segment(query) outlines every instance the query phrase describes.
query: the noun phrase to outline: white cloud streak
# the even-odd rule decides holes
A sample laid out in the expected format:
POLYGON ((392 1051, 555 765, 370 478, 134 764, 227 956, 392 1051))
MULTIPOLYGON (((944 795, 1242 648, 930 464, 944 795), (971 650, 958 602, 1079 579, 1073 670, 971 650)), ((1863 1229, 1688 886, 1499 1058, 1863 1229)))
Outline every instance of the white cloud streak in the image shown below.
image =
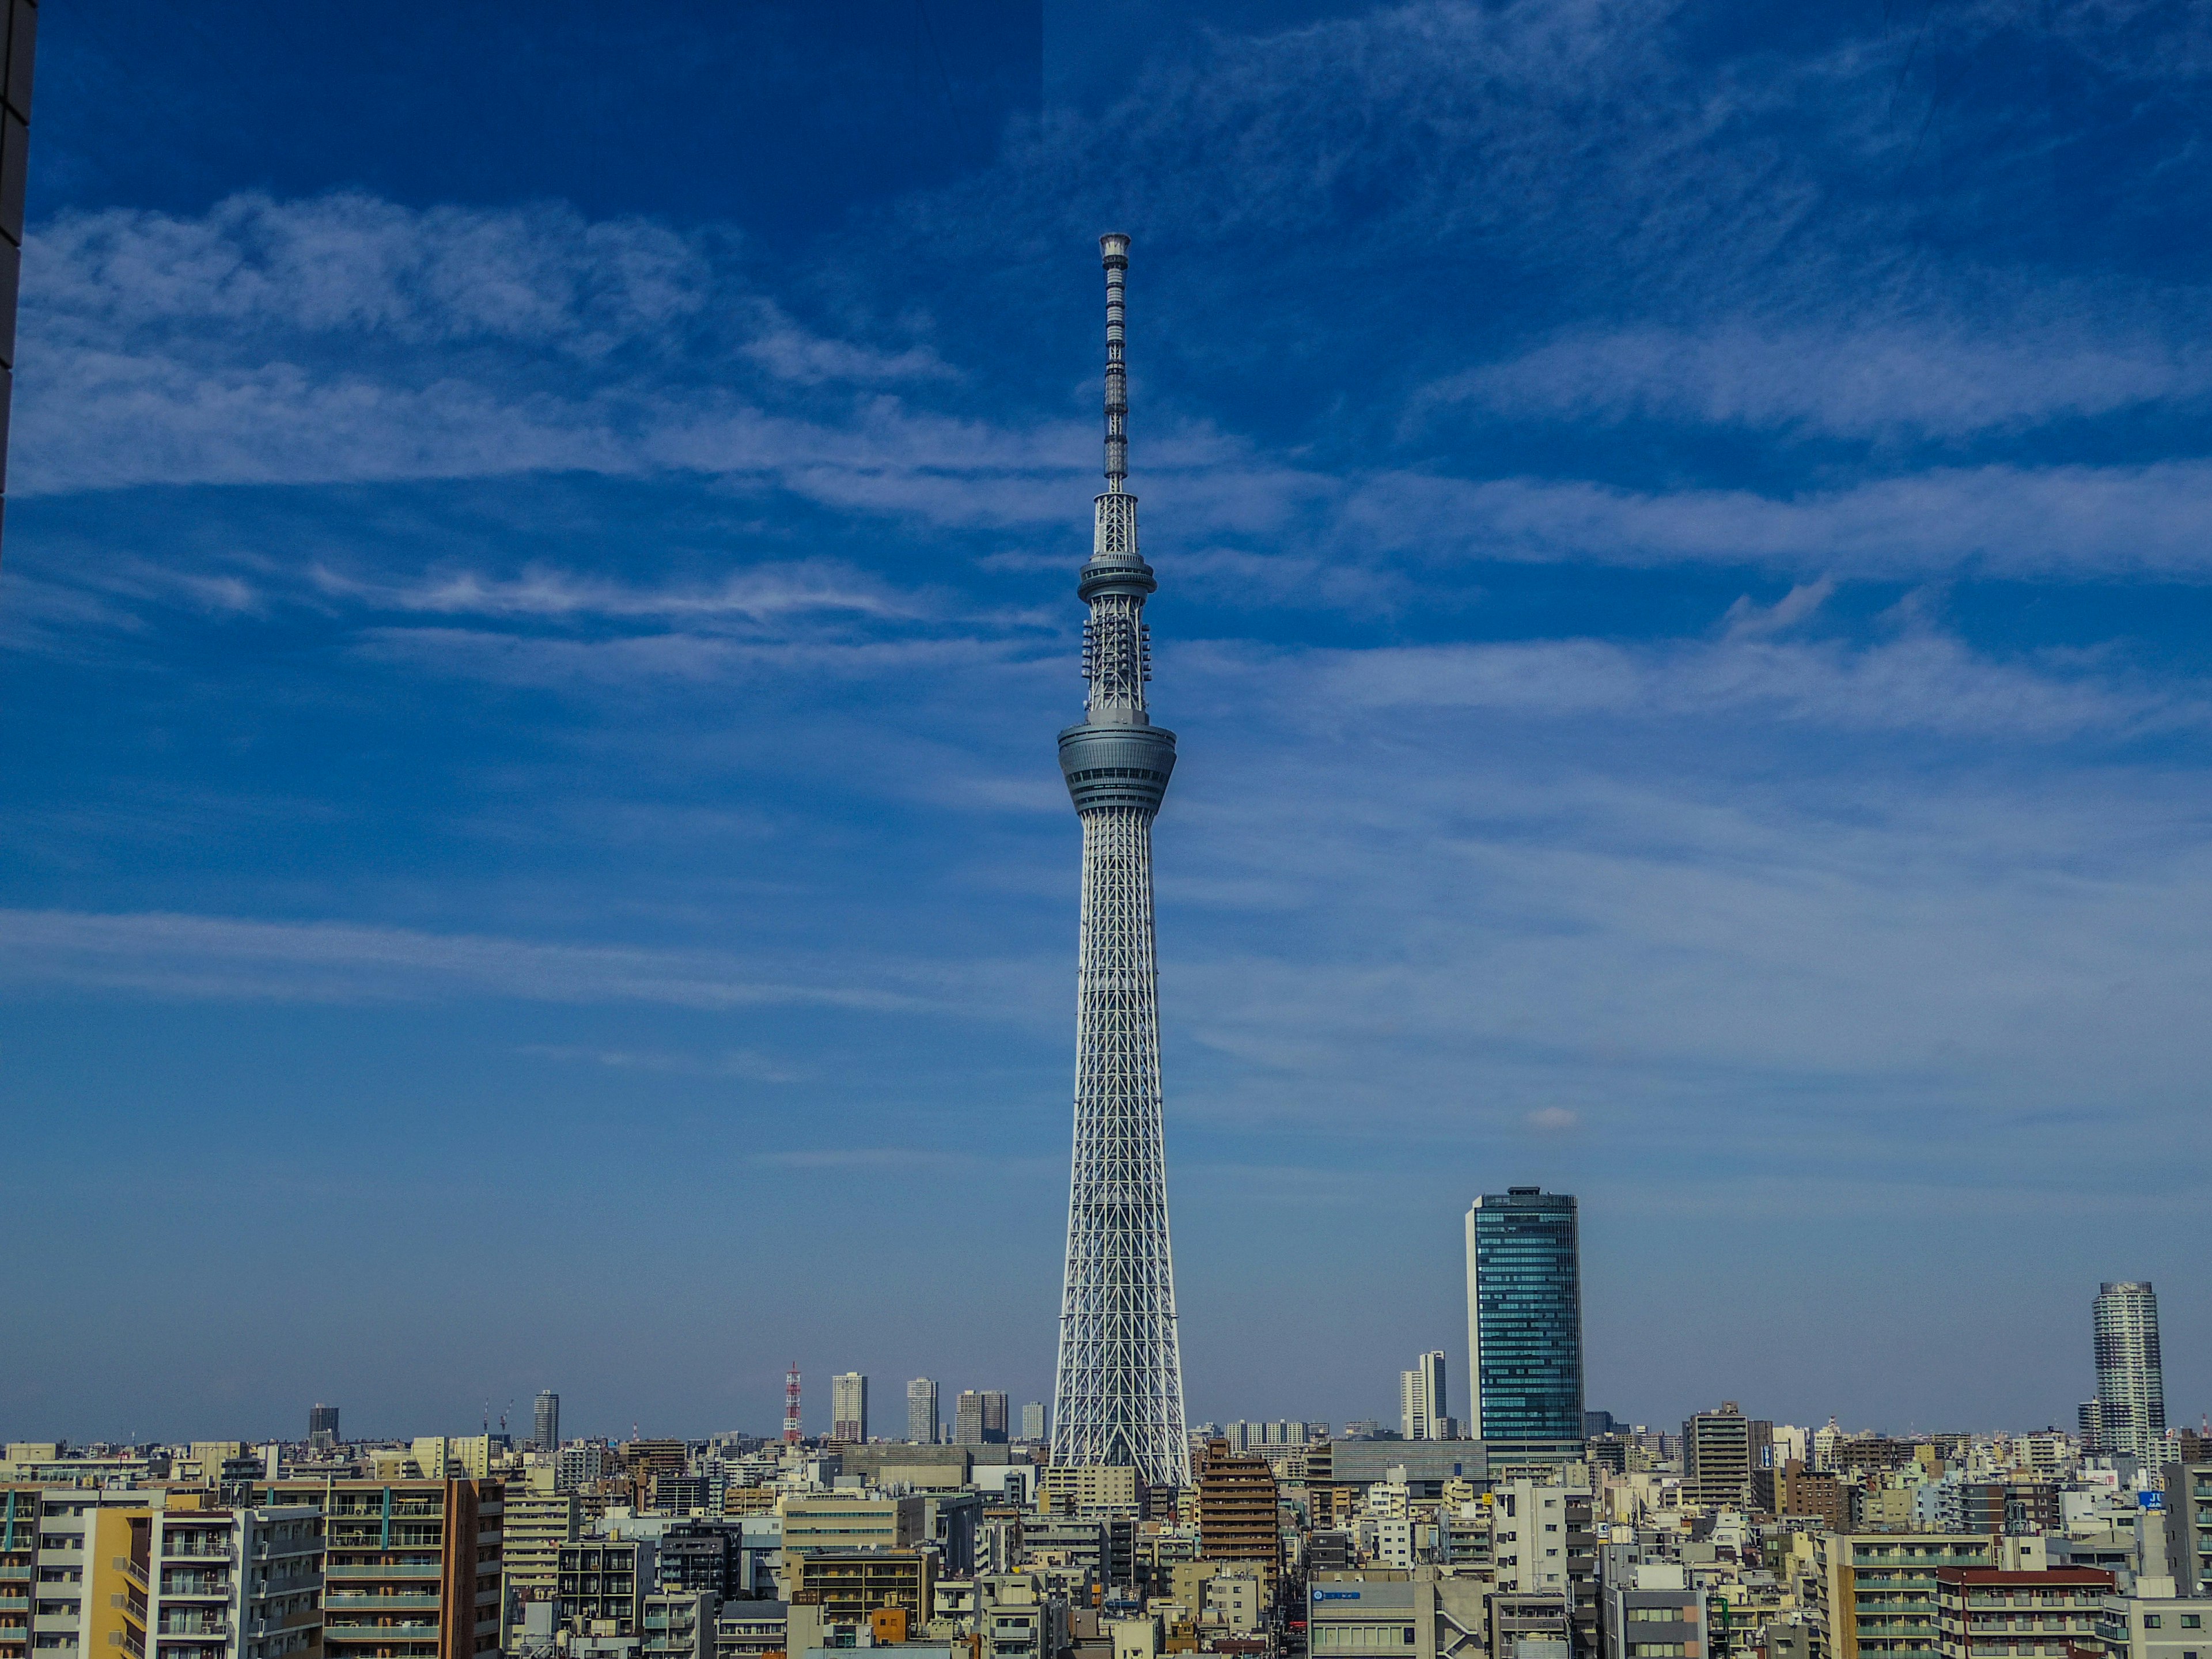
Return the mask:
POLYGON ((2212 356, 2193 341, 2122 324, 2118 331, 2101 331, 2085 319, 2044 325, 2017 317, 1987 318, 1942 330, 1887 320, 1817 327, 1741 324, 1694 331, 1654 325, 1570 335, 1512 358, 1446 378, 1416 396, 1414 411, 1455 404, 1474 404, 1492 416, 1613 422, 1631 418, 1859 437, 1897 434, 1945 438, 2021 431, 2058 420, 2094 418, 2149 404, 2197 404, 2212 388, 2212 356))
POLYGON ((317 1002, 409 1001, 459 994, 560 1003, 636 1002, 699 1009, 802 1005, 888 1011, 919 1009, 925 1002, 908 989, 825 978, 806 982, 715 953, 568 944, 339 923, 291 923, 174 914, 114 914, 0 910, 0 981, 143 993, 177 998, 317 1002))

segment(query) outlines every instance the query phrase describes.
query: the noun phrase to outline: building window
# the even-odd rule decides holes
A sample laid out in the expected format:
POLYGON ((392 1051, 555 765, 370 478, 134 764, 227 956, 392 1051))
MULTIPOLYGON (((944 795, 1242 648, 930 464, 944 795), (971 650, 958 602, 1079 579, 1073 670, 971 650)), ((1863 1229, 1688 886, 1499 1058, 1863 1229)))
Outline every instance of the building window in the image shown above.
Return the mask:
POLYGON ((2154 1629, 2160 1628, 2161 1624, 2161 1616, 2154 1613, 2144 1615, 2143 1623, 2146 1629, 2154 1629))
POLYGON ((2184 1613, 2179 1616, 2181 1627, 2186 1629, 2196 1629, 2201 1627, 2201 1616, 2194 1613, 2184 1613))

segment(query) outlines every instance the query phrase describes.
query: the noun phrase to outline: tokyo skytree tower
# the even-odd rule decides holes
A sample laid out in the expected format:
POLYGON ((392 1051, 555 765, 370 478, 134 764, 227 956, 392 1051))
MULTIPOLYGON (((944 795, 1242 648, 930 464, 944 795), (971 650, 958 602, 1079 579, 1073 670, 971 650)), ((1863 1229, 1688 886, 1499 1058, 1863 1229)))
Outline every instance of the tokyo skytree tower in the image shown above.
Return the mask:
POLYGON ((1168 1218, 1160 1078, 1151 831, 1175 762, 1175 734, 1150 724, 1144 696, 1151 663, 1144 605, 1157 582, 1139 553, 1135 496, 1127 493, 1123 291, 1129 238, 1112 234, 1100 239, 1107 293, 1104 493, 1097 497, 1093 553, 1080 571, 1078 593, 1091 611, 1085 630, 1085 720, 1059 734, 1060 762, 1083 829, 1073 1147, 1052 1447, 1054 1465, 1133 1467, 1145 1484, 1183 1486, 1189 1475, 1168 1218))

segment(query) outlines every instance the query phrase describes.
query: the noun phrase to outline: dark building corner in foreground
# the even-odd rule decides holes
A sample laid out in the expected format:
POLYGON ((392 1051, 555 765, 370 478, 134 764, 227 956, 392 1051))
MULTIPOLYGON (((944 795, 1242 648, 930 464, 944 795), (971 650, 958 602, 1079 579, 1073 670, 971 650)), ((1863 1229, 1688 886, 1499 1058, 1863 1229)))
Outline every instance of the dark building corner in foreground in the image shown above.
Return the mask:
POLYGON ((6 459, 16 351, 16 321, 27 185, 27 138, 38 14, 36 0, 7 0, 3 69, 0 69, 0 527, 4 527, 6 459))

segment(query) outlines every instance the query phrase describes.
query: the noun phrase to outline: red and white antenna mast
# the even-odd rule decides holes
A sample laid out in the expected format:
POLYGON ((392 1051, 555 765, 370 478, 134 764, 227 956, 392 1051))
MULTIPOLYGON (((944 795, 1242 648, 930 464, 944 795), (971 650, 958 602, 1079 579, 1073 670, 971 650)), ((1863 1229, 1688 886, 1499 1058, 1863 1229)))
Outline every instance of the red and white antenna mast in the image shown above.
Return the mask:
POLYGON ((793 1446, 799 1444, 802 1437, 801 1392, 801 1374, 794 1360, 787 1373, 785 1391, 785 1411, 783 1440, 785 1444, 793 1446))

